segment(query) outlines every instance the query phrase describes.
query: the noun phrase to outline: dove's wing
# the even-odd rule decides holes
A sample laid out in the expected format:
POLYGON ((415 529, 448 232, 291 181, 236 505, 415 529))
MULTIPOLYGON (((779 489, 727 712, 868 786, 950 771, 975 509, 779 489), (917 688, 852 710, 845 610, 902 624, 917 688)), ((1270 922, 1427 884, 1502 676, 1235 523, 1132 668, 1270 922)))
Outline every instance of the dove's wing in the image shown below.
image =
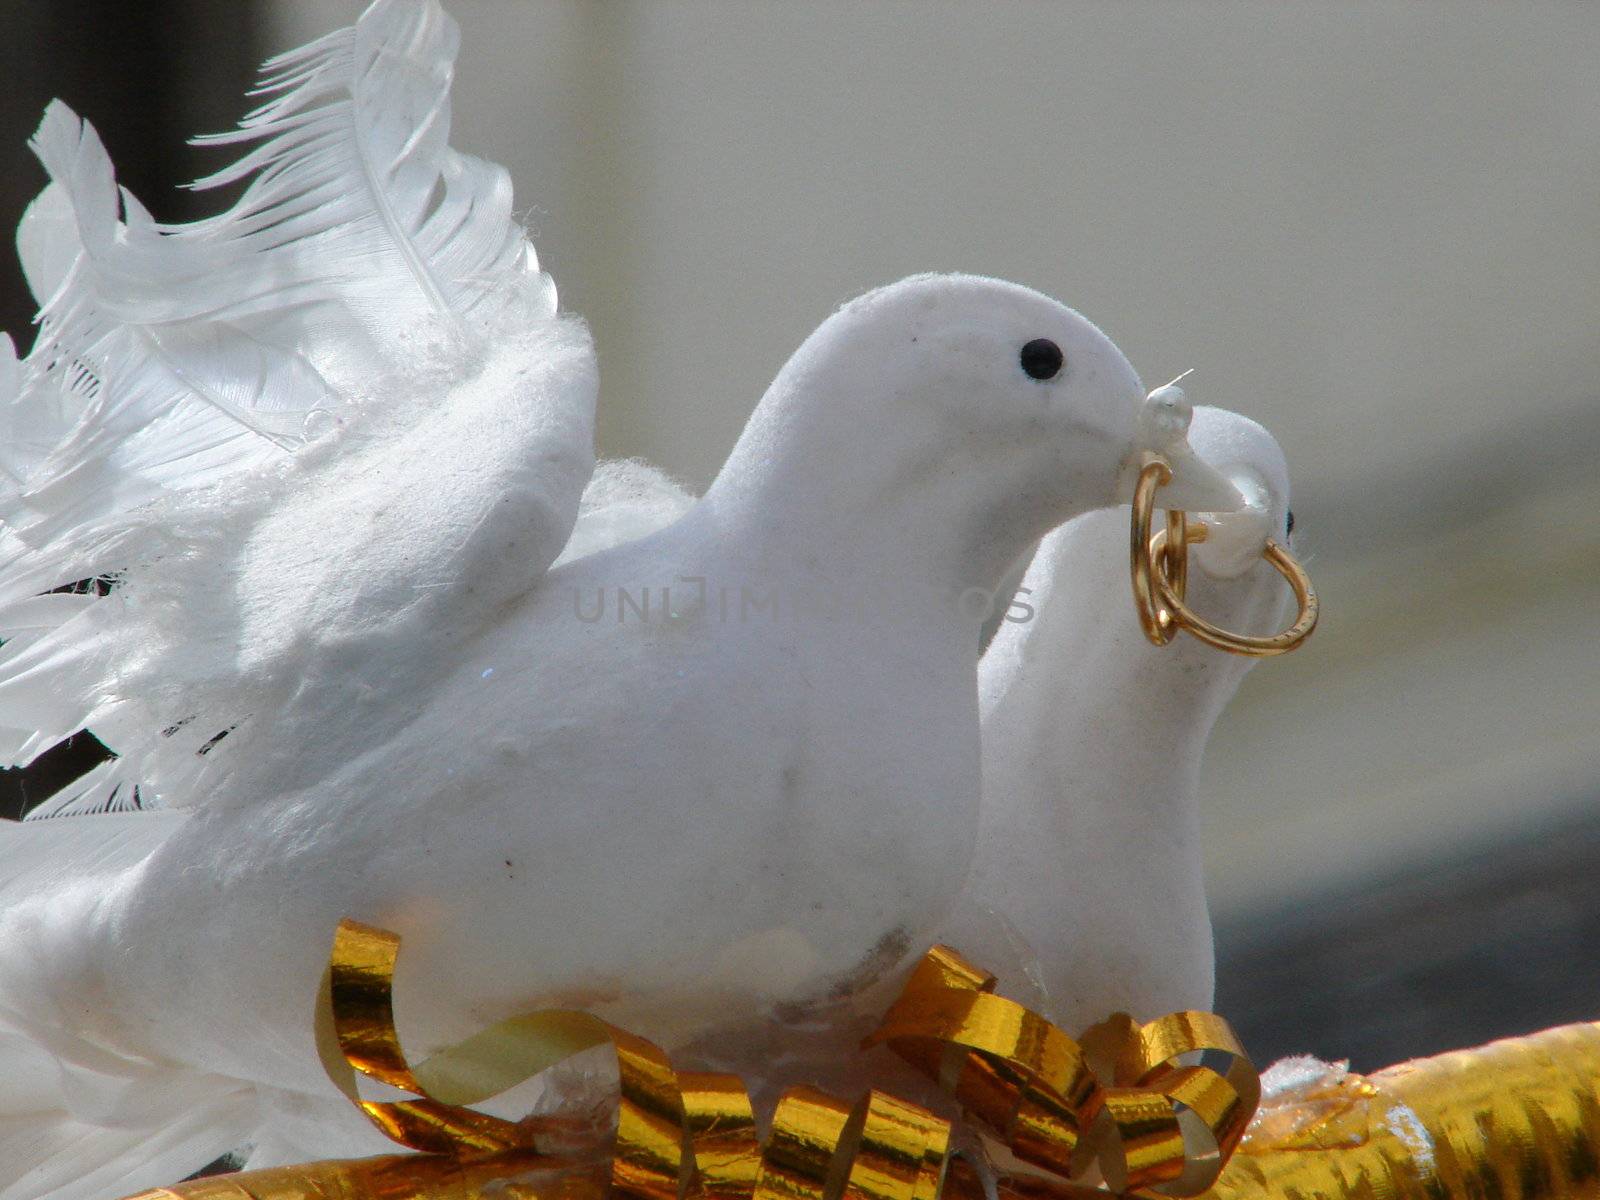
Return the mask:
POLYGON ((263 106, 218 142, 248 145, 241 160, 200 185, 244 183, 243 195, 222 215, 185 226, 160 226, 118 185, 96 134, 60 103, 50 106, 33 145, 52 181, 24 218, 18 242, 42 315, 35 347, 21 364, 6 341, 0 359, 0 756, 22 762, 79 728, 93 729, 121 757, 59 796, 45 811, 125 807, 158 794, 174 805, 195 802, 198 768, 221 735, 319 707, 319 681, 347 678, 350 658, 380 652, 393 676, 414 683, 443 638, 458 634, 538 579, 566 544, 592 464, 594 357, 581 325, 555 315, 554 289, 516 222, 506 172, 449 147, 449 90, 458 31, 433 0, 378 0, 356 24, 267 64, 263 106))

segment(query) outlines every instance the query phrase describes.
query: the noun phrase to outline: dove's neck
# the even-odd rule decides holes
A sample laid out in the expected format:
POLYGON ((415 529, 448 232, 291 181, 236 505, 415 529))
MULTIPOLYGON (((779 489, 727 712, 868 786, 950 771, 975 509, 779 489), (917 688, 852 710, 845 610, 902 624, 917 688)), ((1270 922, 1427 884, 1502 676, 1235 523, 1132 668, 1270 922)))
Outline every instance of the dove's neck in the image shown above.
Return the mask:
MULTIPOLYGON (((1215 722, 1250 664, 1185 638, 1167 648, 1150 646, 1136 624, 1128 577, 1125 509, 1089 514, 1045 539, 1018 596, 1034 610, 1029 622, 1004 624, 980 665, 984 782, 980 838, 970 888, 975 905, 1004 915, 1031 947, 1050 1005, 1063 1021, 1093 1020, 1123 1008, 1144 1019, 1183 1007, 1209 1007, 1212 983, 1212 944, 1203 886, 1198 794, 1201 759, 1215 722)), ((1263 587, 1255 581, 1207 588, 1209 600, 1226 599, 1235 591, 1259 608, 1263 587)), ((1225 621, 1240 617, 1225 605, 1209 610, 1225 621)))
MULTIPOLYGON (((868 415, 883 408, 852 396, 799 395, 782 375, 761 403, 700 506, 723 534, 761 560, 827 576, 834 585, 953 597, 977 591, 993 593, 1029 545, 1055 524, 1092 505, 1062 492, 1062 474, 1043 450, 986 444, 981 436, 953 437, 949 431, 884 420, 875 427, 868 415)), ((1109 478, 1083 486, 1084 495, 1111 494, 1109 478)))

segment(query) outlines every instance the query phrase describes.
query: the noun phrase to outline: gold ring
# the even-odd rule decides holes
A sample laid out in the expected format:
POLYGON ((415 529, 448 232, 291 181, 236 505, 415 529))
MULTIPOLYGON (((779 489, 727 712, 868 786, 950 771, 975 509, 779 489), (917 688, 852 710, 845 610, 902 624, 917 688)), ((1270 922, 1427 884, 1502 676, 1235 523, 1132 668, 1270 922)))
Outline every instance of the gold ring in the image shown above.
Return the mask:
MULTIPOLYGON (((1147 456, 1137 480, 1134 496, 1130 548, 1133 593, 1140 625, 1149 641, 1157 645, 1166 645, 1176 637, 1178 629, 1175 613, 1162 604, 1155 587, 1155 578, 1166 573, 1152 552, 1152 523, 1157 489, 1171 481, 1171 469, 1164 459, 1152 454, 1147 456)), ((1176 576, 1181 587, 1186 581, 1186 554, 1176 576)), ((1177 544, 1186 546, 1187 538, 1178 538, 1177 544)), ((1168 522, 1173 520, 1169 511, 1168 522)))
POLYGON ((1182 510, 1168 510, 1166 530, 1151 533, 1157 489, 1171 480, 1170 466, 1158 456, 1150 454, 1141 470, 1135 491, 1130 546, 1134 596, 1140 623, 1148 639, 1157 646, 1171 643, 1180 628, 1207 644, 1227 652, 1254 657, 1275 656, 1296 648, 1313 632, 1319 617, 1319 604, 1307 573, 1289 551, 1270 538, 1265 543, 1262 556, 1288 581, 1300 609, 1293 624, 1278 633, 1261 638, 1222 629, 1194 613, 1186 604, 1188 546, 1206 539, 1207 527, 1201 523, 1190 524, 1182 510))

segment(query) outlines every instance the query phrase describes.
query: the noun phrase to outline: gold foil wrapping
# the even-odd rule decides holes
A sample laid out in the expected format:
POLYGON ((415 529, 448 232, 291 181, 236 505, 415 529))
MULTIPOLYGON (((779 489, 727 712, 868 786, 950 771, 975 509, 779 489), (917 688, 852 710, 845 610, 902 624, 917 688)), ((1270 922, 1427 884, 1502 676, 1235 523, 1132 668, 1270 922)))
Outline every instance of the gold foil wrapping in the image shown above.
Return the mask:
POLYGON ((1207 1200, 1438 1200, 1593 1200, 1600 1197, 1600 1023, 1584 1023, 1396 1065, 1369 1076, 1336 1073, 1268 1102, 1207 1200))
POLYGON ((331 1161, 207 1178, 141 1193, 129 1200, 596 1200, 604 1194, 604 1177, 577 1165, 532 1155, 509 1154, 465 1163, 450 1156, 412 1154, 352 1160, 331 1161))

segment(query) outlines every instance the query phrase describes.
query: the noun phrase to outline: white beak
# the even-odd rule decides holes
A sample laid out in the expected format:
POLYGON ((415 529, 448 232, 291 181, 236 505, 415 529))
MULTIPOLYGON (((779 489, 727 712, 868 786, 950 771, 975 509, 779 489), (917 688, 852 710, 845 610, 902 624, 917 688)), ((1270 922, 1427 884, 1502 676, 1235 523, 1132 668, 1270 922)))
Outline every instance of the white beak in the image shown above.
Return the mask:
POLYGON ((1246 499, 1234 484, 1216 468, 1204 461, 1185 441, 1168 448, 1164 455, 1173 472, 1171 481, 1158 494, 1158 503, 1165 508, 1181 509, 1191 512, 1232 512, 1246 507, 1246 499))
MULTIPOLYGON (((1150 393, 1139 416, 1134 459, 1126 468, 1130 478, 1135 479, 1142 465, 1142 454, 1151 452, 1161 455, 1172 469, 1172 479, 1158 494, 1157 503, 1160 507, 1197 512, 1232 512, 1245 506, 1247 500, 1226 476, 1199 456, 1188 443, 1187 435, 1193 411, 1181 388, 1169 384, 1150 393)), ((1125 492, 1131 501, 1133 487, 1130 481, 1125 492)))

